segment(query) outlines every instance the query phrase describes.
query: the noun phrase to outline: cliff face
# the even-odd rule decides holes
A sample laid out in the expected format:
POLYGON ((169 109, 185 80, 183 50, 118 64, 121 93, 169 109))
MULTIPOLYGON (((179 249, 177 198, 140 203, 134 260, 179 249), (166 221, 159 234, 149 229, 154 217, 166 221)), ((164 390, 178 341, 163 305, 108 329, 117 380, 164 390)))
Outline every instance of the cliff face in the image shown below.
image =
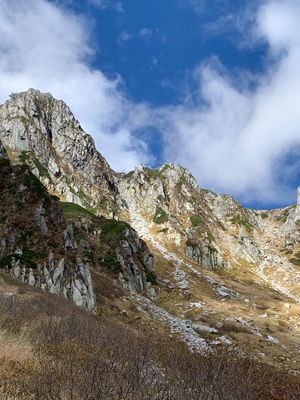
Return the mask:
POLYGON ((202 192, 198 186, 193 176, 185 168, 171 164, 166 164, 156 171, 143 166, 139 166, 133 171, 121 177, 118 181, 118 187, 125 207, 121 212, 122 217, 128 219, 143 238, 155 240, 170 248, 176 248, 180 252, 186 255, 207 269, 231 269, 230 263, 224 257, 218 245, 214 234, 218 220, 214 218, 202 192))
POLYGON ((60 203, 56 197, 50 195, 39 180, 32 173, 29 166, 25 163, 13 166, 6 157, 3 149, 0 161, 0 266, 6 270, 11 276, 33 286, 39 287, 52 293, 61 294, 71 299, 78 305, 92 312, 96 311, 96 301, 91 274, 92 269, 106 269, 108 273, 119 276, 129 290, 140 291, 145 290, 153 294, 149 277, 153 277, 153 258, 146 245, 140 240, 135 232, 126 224, 99 218, 81 207, 71 203, 60 203))
POLYGON ((113 215, 116 194, 113 173, 106 161, 96 150, 92 138, 82 130, 80 125, 64 102, 56 100, 49 94, 41 93, 36 90, 30 89, 29 91, 15 95, 0 107, 0 139, 15 163, 25 161, 30 166, 32 171, 45 185, 51 191, 67 201, 73 202, 99 210, 105 215, 113 215))
POLYGON ((240 203, 230 196, 217 194, 200 188, 189 171, 177 165, 165 164, 156 171, 140 165, 133 171, 120 177, 117 182, 119 192, 125 206, 120 211, 121 218, 128 220, 142 237, 157 248, 162 245, 168 252, 173 252, 178 256, 188 258, 205 269, 217 271, 243 271, 246 262, 260 280, 295 300, 300 302, 300 276, 298 267, 300 236, 298 220, 298 211, 299 205, 277 210, 265 211, 246 209, 240 203))

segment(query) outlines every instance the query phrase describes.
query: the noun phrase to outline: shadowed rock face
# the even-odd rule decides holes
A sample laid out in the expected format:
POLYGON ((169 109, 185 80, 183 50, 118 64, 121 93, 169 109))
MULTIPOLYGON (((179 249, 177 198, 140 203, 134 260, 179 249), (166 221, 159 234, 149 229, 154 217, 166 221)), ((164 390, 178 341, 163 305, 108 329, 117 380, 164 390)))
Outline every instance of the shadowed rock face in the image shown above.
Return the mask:
POLYGON ((30 171, 27 165, 11 165, 8 159, 0 164, 0 267, 4 268, 11 276, 32 286, 39 287, 54 294, 60 294, 73 301, 79 306, 92 312, 96 312, 96 301, 90 269, 105 268, 106 263, 98 264, 98 259, 108 260, 108 254, 115 256, 110 260, 109 269, 119 267, 117 272, 127 288, 133 291, 146 291, 153 296, 153 290, 149 282, 149 274, 153 273, 153 257, 146 246, 129 225, 115 221, 109 222, 104 217, 99 218, 80 207, 71 204, 71 215, 65 213, 56 197, 50 195, 41 183, 30 171))
POLYGON ((1 141, 0 142, 0 158, 4 159, 8 159, 7 153, 1 141))
POLYGON ((92 312, 96 310, 95 297, 88 263, 83 262, 80 257, 81 252, 64 246, 63 228, 66 224, 62 211, 56 199, 48 194, 45 189, 35 176, 23 166, 13 166, 8 162, 0 167, 0 197, 1 201, 0 214, 1 221, 0 240, 0 261, 1 267, 6 269, 11 276, 33 286, 39 287, 52 293, 62 294, 67 298, 73 299, 76 304, 85 308, 92 312))

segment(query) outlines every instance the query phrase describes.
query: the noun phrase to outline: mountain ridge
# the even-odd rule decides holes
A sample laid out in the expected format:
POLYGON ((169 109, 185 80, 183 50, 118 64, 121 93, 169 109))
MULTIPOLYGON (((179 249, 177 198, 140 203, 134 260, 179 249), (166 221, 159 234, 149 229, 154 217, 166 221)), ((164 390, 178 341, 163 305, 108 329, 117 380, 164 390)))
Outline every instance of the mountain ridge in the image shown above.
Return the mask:
MULTIPOLYGON (((86 236, 81 245, 86 241, 93 244, 87 248, 90 257, 97 259, 95 272, 106 264, 119 272, 118 280, 131 295, 130 300, 151 318, 178 334, 189 345, 198 341, 208 348, 224 345, 245 352, 272 363, 280 363, 280 357, 294 367, 292 357, 298 350, 300 321, 297 316, 300 300, 300 232, 298 222, 299 204, 275 210, 256 210, 246 208, 231 196, 218 194, 199 187, 195 179, 187 169, 176 164, 166 163, 156 170, 140 165, 127 174, 114 172, 96 148, 93 139, 84 132, 64 102, 56 100, 50 95, 31 89, 27 92, 15 95, 0 107, 0 153, 8 157, 14 166, 22 165, 45 186, 51 195, 59 196, 62 208, 74 203, 86 209, 92 217, 103 219, 97 228, 82 221, 83 230, 96 230, 96 235, 86 236), (105 240, 106 255, 97 256, 105 240), (92 246, 100 238, 101 247, 92 246), (279 323, 284 320, 284 329, 279 323)), ((295 356, 295 364, 300 363, 300 357, 295 356)), ((76 215, 71 224, 76 224, 76 215)))

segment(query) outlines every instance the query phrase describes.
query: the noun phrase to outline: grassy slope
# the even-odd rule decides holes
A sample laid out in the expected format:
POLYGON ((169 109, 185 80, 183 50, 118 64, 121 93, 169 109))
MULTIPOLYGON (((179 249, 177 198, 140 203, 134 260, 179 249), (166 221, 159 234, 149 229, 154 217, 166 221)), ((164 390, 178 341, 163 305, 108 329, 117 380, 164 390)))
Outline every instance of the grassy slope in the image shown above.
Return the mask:
MULTIPOLYGON (((283 371, 279 372, 265 365, 251 362, 246 359, 237 359, 229 354, 224 354, 222 350, 217 354, 204 356, 188 353, 186 348, 163 333, 137 310, 129 307, 126 315, 120 310, 127 302, 118 305, 119 298, 111 298, 112 307, 110 318, 89 315, 63 299, 20 284, 17 285, 6 276, 0 274, 0 293, 12 293, 9 298, 0 295, 0 393, 2 399, 104 399, 137 399, 154 398, 174 400, 191 399, 199 400, 216 399, 295 399, 300 388, 297 380, 283 371)), ((102 306, 103 312, 108 305, 102 306)))

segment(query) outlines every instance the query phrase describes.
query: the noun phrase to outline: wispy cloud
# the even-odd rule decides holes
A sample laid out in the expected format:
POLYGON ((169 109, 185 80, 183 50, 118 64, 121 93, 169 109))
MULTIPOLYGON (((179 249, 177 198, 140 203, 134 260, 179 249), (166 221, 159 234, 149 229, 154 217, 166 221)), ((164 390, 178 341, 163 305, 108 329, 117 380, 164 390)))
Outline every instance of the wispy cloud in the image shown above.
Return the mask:
POLYGON ((161 115, 164 120, 163 127, 165 134, 165 156, 189 167, 197 177, 201 185, 236 195, 247 201, 262 201, 280 203, 293 199, 294 195, 289 183, 291 170, 297 172, 299 160, 291 155, 299 150, 300 142, 300 121, 299 104, 300 82, 300 3, 296 0, 266 1, 257 11, 255 20, 248 35, 268 44, 270 63, 265 65, 266 73, 255 77, 255 89, 250 89, 249 80, 254 78, 246 73, 241 80, 214 61, 199 66, 194 73, 194 90, 186 94, 186 102, 180 106, 161 109, 161 115))
POLYGON ((141 39, 147 43, 147 44, 150 43, 151 38, 152 38, 155 31, 153 29, 149 28, 143 28, 137 33, 130 32, 126 30, 122 31, 119 35, 118 40, 119 45, 123 45, 127 42, 133 39, 141 39))
POLYGON ((198 13, 202 13, 205 9, 205 6, 206 0, 177 0, 178 4, 185 7, 189 7, 193 9, 194 11, 198 13))
POLYGON ((143 40, 148 41, 152 38, 153 34, 153 30, 151 28, 145 27, 140 30, 139 35, 143 40))
POLYGON ((88 0, 89 3, 93 5, 102 9, 112 9, 116 11, 121 13, 124 12, 123 2, 122 1, 114 0, 88 0))
POLYGON ((123 31, 119 34, 118 39, 118 41, 119 45, 122 45, 127 42, 133 38, 133 34, 131 32, 127 31, 123 31))
POLYGON ((93 56, 95 49, 91 47, 90 33, 87 21, 45 0, 27 0, 25 5, 24 0, 1 0, 0 5, 0 102, 5 101, 11 92, 17 92, 26 90, 31 87, 50 92, 56 97, 66 101, 87 131, 92 134, 98 147, 115 169, 126 170, 133 168, 139 162, 148 163, 150 159, 146 144, 134 135, 135 131, 147 124, 148 116, 148 109, 146 105, 133 103, 129 101, 123 91, 120 77, 110 80, 99 70, 91 67, 89 63, 93 56))
MULTIPOLYGON (((23 0, 1 0, 0 5, 0 101, 6 100, 11 92, 23 91, 31 87, 50 92, 67 102, 86 130, 93 135, 99 149, 116 170, 129 170, 139 163, 151 163, 151 158, 146 143, 136 134, 152 124, 161 131, 164 138, 164 152, 166 161, 178 162, 190 168, 201 186, 233 194, 246 201, 261 201, 283 203, 291 200, 294 195, 290 180, 291 175, 299 172, 300 126, 299 99, 300 87, 300 3, 296 0, 267 0, 259 7, 247 22, 247 29, 240 26, 240 43, 246 44, 245 37, 251 38, 251 46, 263 42, 269 47, 264 72, 256 76, 246 71, 229 71, 214 57, 197 67, 192 74, 192 84, 185 94, 185 100, 178 106, 171 105, 154 110, 145 104, 136 104, 126 96, 121 77, 109 80, 101 70, 90 67, 96 49, 92 47, 88 21, 46 0, 28 0, 25 5, 23 0)), ((171 84, 166 80, 161 83, 163 87, 171 84)))

